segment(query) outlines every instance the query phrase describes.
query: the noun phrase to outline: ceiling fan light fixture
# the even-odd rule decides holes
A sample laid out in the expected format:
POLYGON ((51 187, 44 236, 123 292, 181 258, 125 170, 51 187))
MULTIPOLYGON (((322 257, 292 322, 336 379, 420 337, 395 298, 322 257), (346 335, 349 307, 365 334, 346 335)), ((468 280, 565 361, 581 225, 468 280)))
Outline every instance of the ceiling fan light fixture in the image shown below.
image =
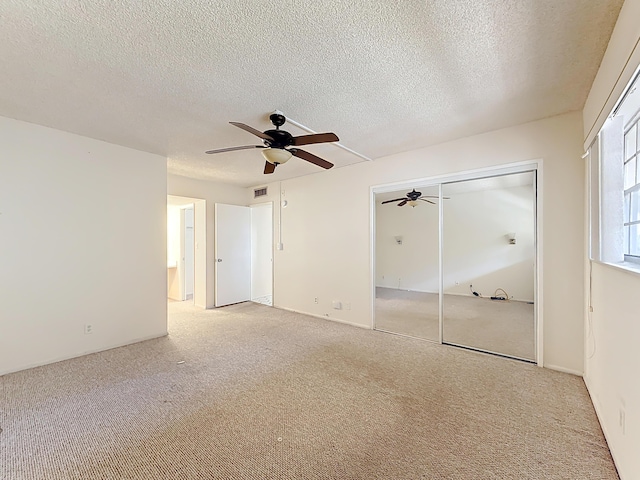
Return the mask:
POLYGON ((414 207, 418 205, 418 204, 417 200, 409 200, 407 203, 412 207, 414 207))
POLYGON ((262 154, 267 161, 275 165, 282 164, 286 163, 292 156, 292 153, 284 149, 280 148, 268 148, 261 151, 262 154))

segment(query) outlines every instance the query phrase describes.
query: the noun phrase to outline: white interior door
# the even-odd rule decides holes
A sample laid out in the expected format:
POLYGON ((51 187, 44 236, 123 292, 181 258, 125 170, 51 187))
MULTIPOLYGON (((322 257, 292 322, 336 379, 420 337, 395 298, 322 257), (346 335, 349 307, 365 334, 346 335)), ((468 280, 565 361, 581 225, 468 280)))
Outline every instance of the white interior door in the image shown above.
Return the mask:
POLYGON ((215 306, 218 307, 250 300, 251 296, 251 211, 249 207, 221 204, 215 203, 215 306))

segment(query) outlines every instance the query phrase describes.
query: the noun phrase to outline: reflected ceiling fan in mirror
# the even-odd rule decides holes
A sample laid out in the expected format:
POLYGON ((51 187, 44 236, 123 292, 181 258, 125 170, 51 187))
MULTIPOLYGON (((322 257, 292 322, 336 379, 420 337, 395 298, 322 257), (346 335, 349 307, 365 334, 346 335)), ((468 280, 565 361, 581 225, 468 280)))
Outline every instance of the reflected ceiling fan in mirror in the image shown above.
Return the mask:
POLYGON ((325 169, 333 168, 333 164, 313 154, 295 147, 305 145, 340 141, 334 133, 323 133, 295 136, 279 128, 287 121, 285 117, 277 112, 268 117, 276 128, 262 132, 245 124, 237 122, 229 122, 233 125, 255 135, 263 140, 264 145, 250 145, 210 150, 204 153, 211 154, 257 148, 262 150, 261 152, 265 159, 264 174, 272 174, 277 166, 286 163, 293 155, 325 169))
MULTIPOLYGON (((407 193, 405 197, 389 200, 381 202, 381 204, 385 204, 397 202, 397 206, 401 207, 405 205, 409 205, 412 207, 418 206, 418 199, 428 203, 436 205, 434 204, 436 203, 428 198, 432 198, 436 199, 440 198, 436 195, 422 195, 422 193, 412 188, 412 191, 407 193)), ((448 199, 448 197, 443 197, 444 199, 448 199)))

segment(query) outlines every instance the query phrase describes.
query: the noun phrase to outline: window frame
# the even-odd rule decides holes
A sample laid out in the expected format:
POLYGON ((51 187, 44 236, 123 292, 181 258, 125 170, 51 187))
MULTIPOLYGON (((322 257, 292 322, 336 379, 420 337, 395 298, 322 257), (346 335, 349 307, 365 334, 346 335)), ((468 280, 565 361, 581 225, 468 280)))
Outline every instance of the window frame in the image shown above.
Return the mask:
MULTIPOLYGON (((587 160, 587 214, 588 226, 587 253, 589 261, 625 271, 635 276, 640 275, 640 255, 631 255, 631 234, 633 226, 640 223, 640 205, 633 204, 637 209, 632 210, 631 193, 640 190, 640 104, 637 103, 638 97, 629 104, 624 104, 631 94, 640 89, 640 66, 638 66, 630 81, 584 155, 587 160), (626 134, 635 128, 635 152, 629 155, 626 134), (631 161, 635 161, 635 177, 632 185, 628 180, 629 174, 625 175, 625 168, 631 161)), ((640 254, 638 244, 633 245, 637 248, 632 252, 640 254)), ((640 199, 633 198, 637 203, 640 199)), ((640 192, 635 196, 640 197, 640 192)), ((636 241, 640 243, 640 237, 636 241)))

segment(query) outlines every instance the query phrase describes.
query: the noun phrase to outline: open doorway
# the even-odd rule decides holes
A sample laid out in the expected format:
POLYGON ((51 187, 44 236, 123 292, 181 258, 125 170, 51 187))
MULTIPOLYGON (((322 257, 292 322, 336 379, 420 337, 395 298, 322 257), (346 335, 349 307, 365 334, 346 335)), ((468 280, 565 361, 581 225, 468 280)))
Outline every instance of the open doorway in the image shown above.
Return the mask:
POLYGON ((206 307, 206 212, 205 200, 200 199, 167 195, 167 296, 170 301, 187 301, 203 308, 206 307))
POLYGON ((538 201, 536 180, 537 162, 526 165, 491 169, 372 188, 373 246, 372 251, 373 273, 373 329, 471 349, 531 362, 542 363, 537 298, 538 259, 537 208, 538 201))

